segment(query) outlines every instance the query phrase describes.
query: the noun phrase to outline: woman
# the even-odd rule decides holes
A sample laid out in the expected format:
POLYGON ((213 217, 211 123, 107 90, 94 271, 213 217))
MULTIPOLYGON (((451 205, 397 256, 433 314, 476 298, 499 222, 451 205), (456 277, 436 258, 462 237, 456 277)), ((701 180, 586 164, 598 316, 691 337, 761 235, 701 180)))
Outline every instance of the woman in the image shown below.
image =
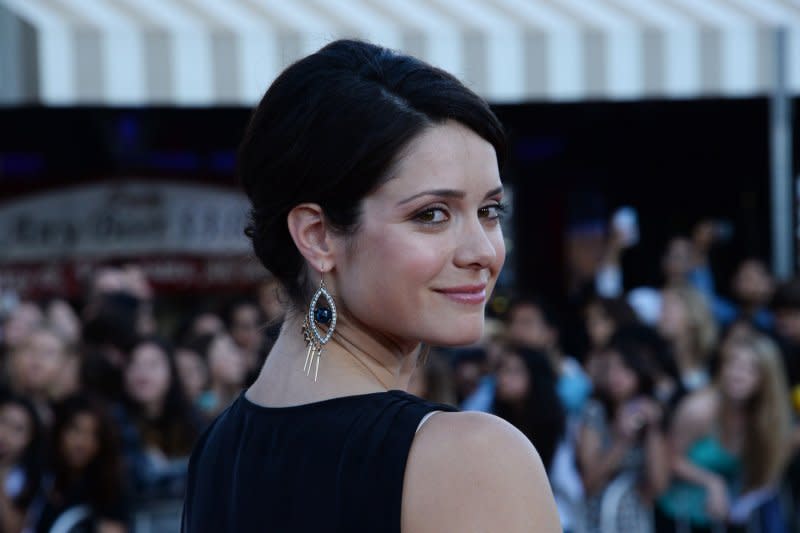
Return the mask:
POLYGON ((625 300, 600 297, 595 297, 588 302, 584 309, 584 324, 589 340, 589 350, 583 360, 586 371, 593 382, 597 382, 604 371, 601 366, 604 358, 600 356, 604 348, 619 329, 638 324, 635 312, 625 300))
POLYGON ((422 343, 453 346, 475 343, 481 336, 486 298, 492 290, 505 257, 499 219, 503 194, 497 165, 505 147, 501 126, 486 104, 452 76, 411 57, 361 42, 338 40, 289 67, 273 82, 252 118, 240 152, 240 173, 252 206, 252 223, 248 230, 258 258, 285 287, 292 305, 257 381, 220 416, 199 443, 192 457, 183 531, 454 532, 458 531, 559 532, 558 520, 542 463, 528 439, 511 425, 493 416, 430 403, 405 392, 422 343))
POLYGON ((0 399, 0 531, 11 533, 22 531, 28 511, 39 491, 42 479, 42 467, 45 438, 44 432, 33 404, 26 399, 18 396, 7 396, 0 399))
POLYGON ((680 371, 682 384, 689 391, 697 390, 709 384, 708 362, 717 341, 717 328, 705 297, 696 290, 685 286, 668 288, 663 291, 661 315, 658 326, 659 332, 670 342, 673 355, 680 371))
POLYGON ((682 527, 684 531, 714 531, 727 522, 735 497, 774 486, 780 479, 787 459, 790 430, 790 415, 788 395, 777 346, 769 338, 759 335, 733 336, 722 346, 719 377, 716 383, 687 397, 679 407, 670 432, 673 480, 668 490, 659 500, 659 532, 671 532, 682 527))
POLYGON ((525 434, 537 448, 546 467, 550 466, 559 442, 564 435, 566 424, 565 413, 559 402, 556 386, 557 378, 546 355, 526 348, 510 348, 502 355, 497 375, 497 385, 494 402, 494 413, 512 424, 525 434))
POLYGON ((228 333, 219 333, 211 337, 201 337, 198 341, 198 347, 205 345, 204 353, 208 371, 209 387, 197 398, 197 404, 205 416, 212 418, 218 414, 232 403, 241 392, 244 387, 247 371, 245 356, 228 333))
POLYGON ((122 533, 126 532, 127 511, 123 494, 123 486, 119 445, 113 424, 102 405, 86 396, 79 395, 69 397, 56 406, 52 440, 52 470, 47 484, 46 493, 33 530, 39 533, 55 531, 95 531, 99 533, 122 533), (65 524, 72 524, 73 529, 65 524))
POLYGON ((586 406, 577 442, 577 457, 586 494, 585 525, 588 532, 634 531, 644 533, 652 530, 652 502, 666 487, 669 473, 666 441, 662 428, 662 409, 654 396, 657 371, 647 355, 641 351, 639 344, 618 336, 603 350, 604 374, 599 380, 596 395, 586 406), (626 488, 616 491, 619 496, 612 494, 614 486, 626 488))
POLYGON ((213 337, 209 336, 204 336, 199 338, 189 340, 176 348, 175 353, 175 361, 178 378, 188 400, 191 405, 197 405, 203 393, 207 391, 210 384, 210 374, 206 357, 206 351, 213 337))
POLYGON ((125 406, 116 410, 115 414, 122 430, 122 441, 130 480, 133 485, 134 495, 139 501, 159 498, 180 497, 185 487, 187 458, 199 432, 201 424, 198 415, 190 406, 181 388, 169 346, 155 338, 144 338, 134 346, 124 372, 125 406))
POLYGON ((11 355, 9 372, 11 388, 15 393, 26 396, 32 400, 40 417, 47 427, 52 423, 51 403, 65 397, 76 389, 78 380, 76 358, 70 351, 66 343, 55 330, 44 327, 40 327, 33 330, 29 336, 21 341, 11 355))

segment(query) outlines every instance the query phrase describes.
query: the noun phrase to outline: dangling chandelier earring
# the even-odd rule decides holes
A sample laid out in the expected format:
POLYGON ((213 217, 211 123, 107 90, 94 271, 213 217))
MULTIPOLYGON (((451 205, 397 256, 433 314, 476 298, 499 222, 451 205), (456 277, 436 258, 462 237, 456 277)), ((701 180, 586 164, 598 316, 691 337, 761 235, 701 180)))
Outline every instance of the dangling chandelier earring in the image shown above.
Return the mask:
POLYGON ((312 364, 316 356, 315 373, 315 382, 317 381, 320 357, 323 351, 323 346, 331 339, 336 325, 337 315, 335 303, 332 296, 327 290, 323 275, 319 287, 313 296, 307 313, 304 319, 302 330, 307 349, 307 354, 303 370, 309 376, 312 364), (328 308, 319 301, 321 296, 328 302, 328 308), (326 326, 327 330, 324 334, 320 330, 319 325, 326 326))

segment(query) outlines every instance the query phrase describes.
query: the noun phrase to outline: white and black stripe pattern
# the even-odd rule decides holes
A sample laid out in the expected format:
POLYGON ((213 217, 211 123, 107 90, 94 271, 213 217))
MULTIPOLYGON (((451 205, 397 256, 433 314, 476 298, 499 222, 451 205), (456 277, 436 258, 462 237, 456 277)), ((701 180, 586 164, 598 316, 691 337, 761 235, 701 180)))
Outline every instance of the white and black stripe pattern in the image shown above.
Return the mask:
POLYGON ((776 29, 786 30, 788 53, 787 70, 789 90, 800 94, 800 0, 217 0, 0 0, 0 104, 41 103, 48 105, 253 105, 276 75, 288 64, 337 37, 358 37, 417 55, 458 75, 492 103, 597 99, 685 98, 704 96, 748 96, 765 94, 772 89, 776 29))

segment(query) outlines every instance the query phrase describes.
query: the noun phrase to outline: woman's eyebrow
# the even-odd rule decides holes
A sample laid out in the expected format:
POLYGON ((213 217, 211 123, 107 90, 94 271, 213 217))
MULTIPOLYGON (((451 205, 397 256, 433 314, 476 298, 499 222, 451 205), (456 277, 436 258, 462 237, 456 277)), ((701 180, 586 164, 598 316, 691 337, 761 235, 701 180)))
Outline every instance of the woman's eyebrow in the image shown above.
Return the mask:
POLYGON ((487 198, 503 193, 504 189, 502 185, 491 190, 486 194, 485 198, 487 198))
MULTIPOLYGON (((396 204, 400 206, 410 202, 420 197, 429 195, 434 196, 450 198, 463 198, 467 195, 464 191, 452 189, 434 189, 432 190, 422 191, 402 200, 396 204)), ((488 192, 485 197, 485 199, 503 192, 503 186, 496 187, 488 192)))
POLYGON ((426 195, 453 198, 463 198, 466 192, 452 189, 435 189, 419 192, 397 203, 398 206, 405 204, 415 199, 426 195))

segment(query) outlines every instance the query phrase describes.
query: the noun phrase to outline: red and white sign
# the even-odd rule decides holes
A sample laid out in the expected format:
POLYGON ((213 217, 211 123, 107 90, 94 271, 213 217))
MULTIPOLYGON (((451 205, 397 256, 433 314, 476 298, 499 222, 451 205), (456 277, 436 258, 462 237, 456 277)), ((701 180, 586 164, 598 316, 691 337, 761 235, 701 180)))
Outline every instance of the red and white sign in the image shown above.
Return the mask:
POLYGON ((169 290, 200 290, 251 286, 266 277, 266 271, 253 256, 250 243, 243 233, 249 207, 246 197, 236 190, 203 185, 189 185, 164 182, 126 181, 73 187, 14 198, 0 204, 0 289, 12 289, 24 295, 77 295, 84 288, 87 278, 98 268, 109 262, 137 264, 143 269, 154 288, 169 290))
POLYGON ((207 255, 249 253, 250 245, 243 233, 248 211, 247 197, 235 190, 217 187, 155 182, 116 182, 79 186, 15 198, 0 205, 0 263, 24 261, 43 261, 68 258, 97 258, 159 253, 185 253, 207 255))

